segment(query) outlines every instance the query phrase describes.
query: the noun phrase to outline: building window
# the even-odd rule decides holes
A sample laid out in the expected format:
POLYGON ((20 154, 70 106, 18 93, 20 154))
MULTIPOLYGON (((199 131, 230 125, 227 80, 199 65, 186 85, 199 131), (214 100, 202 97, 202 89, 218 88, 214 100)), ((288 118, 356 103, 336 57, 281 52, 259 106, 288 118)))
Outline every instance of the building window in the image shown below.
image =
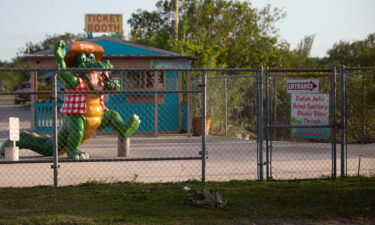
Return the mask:
MULTIPOLYGON (((127 72, 125 78, 126 78, 125 82, 127 90, 164 90, 166 86, 166 73, 162 71, 146 71, 142 72, 127 72)), ((130 95, 126 97, 126 103, 152 103, 165 104, 164 96, 162 95, 157 96, 145 94, 138 94, 134 95, 130 95)))
POLYGON ((155 90, 163 90, 165 87, 166 81, 166 77, 165 72, 161 71, 146 71, 142 72, 127 72, 126 75, 126 88, 129 90, 138 90, 142 89, 155 90))

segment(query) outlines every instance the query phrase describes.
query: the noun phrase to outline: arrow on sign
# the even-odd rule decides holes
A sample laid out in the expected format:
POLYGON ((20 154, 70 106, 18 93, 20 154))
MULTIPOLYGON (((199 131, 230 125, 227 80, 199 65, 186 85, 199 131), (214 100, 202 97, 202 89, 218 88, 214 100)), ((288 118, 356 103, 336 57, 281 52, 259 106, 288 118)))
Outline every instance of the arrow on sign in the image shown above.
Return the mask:
POLYGON ((315 83, 316 82, 310 81, 310 85, 311 85, 310 91, 312 91, 319 86, 315 83))
POLYGON ((291 92, 298 91, 298 92, 303 91, 310 92, 310 93, 314 91, 315 89, 319 87, 319 85, 313 80, 288 80, 288 85, 287 90, 291 92))

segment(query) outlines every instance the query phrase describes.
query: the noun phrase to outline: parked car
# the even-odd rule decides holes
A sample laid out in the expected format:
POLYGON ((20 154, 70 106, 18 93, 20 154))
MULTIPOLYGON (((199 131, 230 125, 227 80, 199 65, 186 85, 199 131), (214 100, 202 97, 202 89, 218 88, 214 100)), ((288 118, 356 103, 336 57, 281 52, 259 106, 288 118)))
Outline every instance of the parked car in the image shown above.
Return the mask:
MULTIPOLYGON (((43 102, 50 101, 52 98, 51 94, 39 94, 41 95, 37 95, 37 101, 39 102, 43 102)), ((41 91, 47 91, 51 93, 51 86, 49 85, 40 84, 39 86, 38 84, 38 89, 36 90, 41 91)))
POLYGON ((20 93, 16 95, 15 94, 14 102, 15 104, 26 103, 27 101, 31 101, 31 96, 30 94, 26 94, 23 92, 28 92, 32 91, 31 88, 31 83, 29 82, 24 82, 16 88, 16 92, 20 93))

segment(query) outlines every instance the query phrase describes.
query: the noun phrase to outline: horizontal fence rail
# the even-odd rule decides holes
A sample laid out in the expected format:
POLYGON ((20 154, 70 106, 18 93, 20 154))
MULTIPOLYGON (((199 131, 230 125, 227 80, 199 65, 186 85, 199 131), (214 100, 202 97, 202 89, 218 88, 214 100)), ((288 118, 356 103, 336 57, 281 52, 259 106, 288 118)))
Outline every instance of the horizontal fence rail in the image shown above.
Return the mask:
POLYGON ((189 69, 183 68, 159 68, 161 69, 153 68, 68 68, 64 69, 48 68, 0 68, 0 72, 76 72, 95 71, 120 72, 124 71, 129 72, 157 71, 174 72, 221 72, 219 73, 226 72, 256 72, 260 69, 232 68, 223 69, 207 68, 193 68, 189 69))

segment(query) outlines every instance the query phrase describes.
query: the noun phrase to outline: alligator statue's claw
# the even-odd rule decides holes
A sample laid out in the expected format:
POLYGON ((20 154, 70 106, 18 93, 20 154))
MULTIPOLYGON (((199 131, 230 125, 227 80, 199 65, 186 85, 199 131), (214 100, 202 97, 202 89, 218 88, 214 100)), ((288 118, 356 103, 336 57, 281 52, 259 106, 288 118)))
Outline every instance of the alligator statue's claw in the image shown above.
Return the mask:
POLYGON ((89 159, 89 154, 84 152, 82 152, 78 150, 77 150, 73 152, 72 153, 68 152, 68 159, 81 160, 89 159))

